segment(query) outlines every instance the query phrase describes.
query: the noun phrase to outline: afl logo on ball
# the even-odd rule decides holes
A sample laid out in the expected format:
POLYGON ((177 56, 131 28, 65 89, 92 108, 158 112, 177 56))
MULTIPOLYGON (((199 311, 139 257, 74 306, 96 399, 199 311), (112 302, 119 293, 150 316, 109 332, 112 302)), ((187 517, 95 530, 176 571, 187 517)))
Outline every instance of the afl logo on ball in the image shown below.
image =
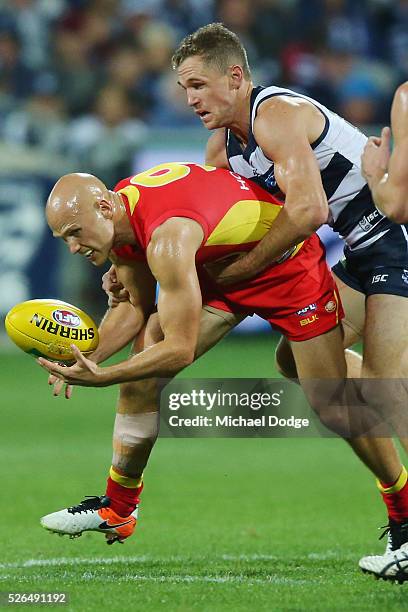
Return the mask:
POLYGON ((330 312, 334 312, 337 308, 337 305, 335 301, 334 300, 330 300, 326 303, 325 308, 325 310, 330 313, 330 312))
POLYGON ((79 316, 72 312, 67 310, 58 309, 52 312, 52 316, 55 321, 60 324, 67 327, 77 327, 81 324, 81 320, 79 316))

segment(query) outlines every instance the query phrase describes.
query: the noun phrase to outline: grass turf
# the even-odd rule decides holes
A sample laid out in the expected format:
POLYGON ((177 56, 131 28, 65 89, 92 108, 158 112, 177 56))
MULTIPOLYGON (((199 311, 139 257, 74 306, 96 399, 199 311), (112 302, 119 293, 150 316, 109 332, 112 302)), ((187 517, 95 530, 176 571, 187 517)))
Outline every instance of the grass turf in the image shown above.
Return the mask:
MULTIPOLYGON (((39 525, 39 516, 80 501, 85 494, 102 494, 110 456, 110 441, 116 389, 77 389, 71 401, 53 398, 45 383, 46 376, 31 359, 17 352, 1 356, 2 423, 1 432, 2 498, 0 591, 68 591, 70 603, 62 608, 77 611, 98 610, 103 606, 115 611, 132 607, 144 610, 406 610, 406 588, 378 582, 358 572, 357 559, 364 554, 383 550, 376 540, 376 526, 384 520, 384 511, 369 474, 340 439, 161 439, 154 450, 147 474, 138 534, 123 545, 106 546, 102 535, 89 533, 74 541, 46 533, 39 525)), ((193 377, 273 376, 273 344, 269 337, 227 339, 185 373, 193 377)))

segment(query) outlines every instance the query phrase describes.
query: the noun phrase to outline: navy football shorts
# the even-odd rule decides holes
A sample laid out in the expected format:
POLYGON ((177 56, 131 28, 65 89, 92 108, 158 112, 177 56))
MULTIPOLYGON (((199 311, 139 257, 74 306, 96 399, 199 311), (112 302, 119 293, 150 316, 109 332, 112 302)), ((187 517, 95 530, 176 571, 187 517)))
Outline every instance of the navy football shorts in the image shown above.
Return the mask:
POLYGON ((354 289, 363 293, 367 296, 377 294, 387 294, 408 297, 408 226, 393 225, 385 235, 370 246, 352 251, 346 246, 344 250, 345 257, 332 268, 333 272, 345 283, 354 289))

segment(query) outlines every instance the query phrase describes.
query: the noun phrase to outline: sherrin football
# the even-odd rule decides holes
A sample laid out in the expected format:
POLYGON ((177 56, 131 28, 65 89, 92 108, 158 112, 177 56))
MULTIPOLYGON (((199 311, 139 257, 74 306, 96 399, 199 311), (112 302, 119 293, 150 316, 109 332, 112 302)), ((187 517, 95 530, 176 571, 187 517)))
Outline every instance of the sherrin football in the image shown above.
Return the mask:
POLYGON ((78 308, 66 302, 50 299, 37 299, 23 302, 14 306, 6 316, 5 323, 6 331, 13 342, 25 352, 33 355, 45 357, 51 360, 64 362, 74 360, 70 345, 74 343, 85 356, 97 349, 99 339, 97 326, 87 314, 78 308))

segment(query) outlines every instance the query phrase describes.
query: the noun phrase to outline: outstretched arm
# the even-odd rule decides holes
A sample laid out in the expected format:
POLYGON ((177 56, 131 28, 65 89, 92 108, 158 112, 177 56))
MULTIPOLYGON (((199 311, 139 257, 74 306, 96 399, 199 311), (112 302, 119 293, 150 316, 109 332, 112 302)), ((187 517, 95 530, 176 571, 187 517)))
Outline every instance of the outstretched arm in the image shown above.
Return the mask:
POLYGON ((286 195, 285 204, 270 230, 255 248, 246 255, 226 267, 215 279, 223 284, 235 283, 254 276, 283 255, 288 250, 307 238, 328 219, 328 206, 317 161, 310 145, 320 134, 324 126, 324 118, 316 109, 288 98, 273 98, 271 102, 265 102, 260 108, 254 123, 254 133, 258 143, 267 157, 274 161, 275 178, 280 189, 286 195))
POLYGON ((157 376, 167 376, 175 374, 193 361, 197 342, 202 303, 200 289, 195 266, 195 254, 202 242, 203 231, 197 223, 188 219, 172 218, 155 230, 147 251, 149 267, 160 285, 158 312, 164 339, 153 346, 123 362, 109 367, 100 368, 77 352, 77 361, 82 371, 78 373, 78 365, 68 369, 39 358, 40 364, 51 372, 69 383, 86 386, 104 386, 157 376))
POLYGON ((371 137, 368 141, 362 157, 362 164, 363 174, 367 181, 372 193, 375 204, 390 220, 400 224, 408 222, 408 96, 408 81, 397 89, 393 101, 391 113, 391 128, 394 141, 394 147, 391 154, 390 149, 391 132, 389 127, 383 128, 381 138, 371 137))

